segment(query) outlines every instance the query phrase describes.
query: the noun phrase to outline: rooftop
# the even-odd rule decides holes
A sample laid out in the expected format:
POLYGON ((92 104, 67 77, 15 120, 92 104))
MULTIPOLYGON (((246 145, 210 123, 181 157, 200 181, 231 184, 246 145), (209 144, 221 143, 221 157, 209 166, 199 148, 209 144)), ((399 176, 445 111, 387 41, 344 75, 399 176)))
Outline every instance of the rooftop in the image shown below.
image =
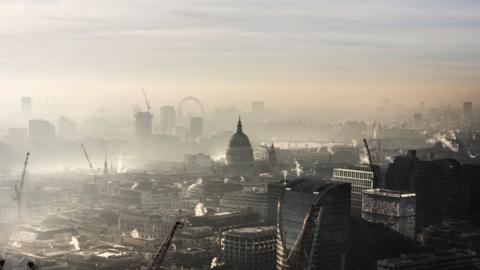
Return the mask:
POLYGON ((373 195, 386 197, 397 198, 415 198, 417 194, 409 192, 404 192, 392 190, 382 189, 371 189, 369 190, 364 190, 363 193, 369 195, 373 195))

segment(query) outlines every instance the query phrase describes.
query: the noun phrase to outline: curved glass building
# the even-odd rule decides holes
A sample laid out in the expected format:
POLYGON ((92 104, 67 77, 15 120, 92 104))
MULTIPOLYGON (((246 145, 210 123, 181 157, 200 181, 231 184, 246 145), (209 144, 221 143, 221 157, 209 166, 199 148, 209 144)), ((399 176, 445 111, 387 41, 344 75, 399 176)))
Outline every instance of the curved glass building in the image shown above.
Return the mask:
POLYGON ((338 183, 313 179, 301 178, 287 184, 279 201, 278 214, 277 255, 277 270, 292 269, 307 269, 340 270, 349 268, 351 243, 350 202, 351 186, 347 183, 338 183))

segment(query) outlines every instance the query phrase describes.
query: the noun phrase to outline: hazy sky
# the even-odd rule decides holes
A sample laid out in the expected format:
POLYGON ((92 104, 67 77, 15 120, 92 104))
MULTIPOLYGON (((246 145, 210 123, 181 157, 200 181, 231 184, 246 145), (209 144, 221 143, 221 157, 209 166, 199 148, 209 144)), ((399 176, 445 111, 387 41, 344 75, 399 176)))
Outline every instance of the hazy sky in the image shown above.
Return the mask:
POLYGON ((369 100, 378 102, 387 97, 404 102, 431 98, 436 103, 459 102, 465 99, 480 100, 480 0, 266 0, 262 1, 238 0, 0 0, 0 89, 2 106, 8 106, 21 95, 52 96, 65 104, 77 106, 127 106, 143 103, 139 88, 146 87, 154 104, 175 103, 183 95, 197 95, 208 104, 244 105, 250 99, 267 99, 279 106, 329 107, 369 100))

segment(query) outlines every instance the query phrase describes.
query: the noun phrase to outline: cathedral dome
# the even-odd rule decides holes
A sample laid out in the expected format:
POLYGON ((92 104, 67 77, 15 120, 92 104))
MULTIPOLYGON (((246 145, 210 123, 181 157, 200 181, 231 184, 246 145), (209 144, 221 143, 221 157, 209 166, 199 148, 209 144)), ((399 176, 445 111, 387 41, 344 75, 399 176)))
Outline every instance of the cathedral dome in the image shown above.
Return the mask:
POLYGON ((244 132, 243 134, 242 121, 238 119, 237 131, 232 137, 229 144, 228 145, 229 148, 252 148, 252 145, 249 140, 247 135, 244 132))
POLYGON ((240 119, 237 126, 237 131, 231 138, 229 144, 229 148, 252 148, 250 141, 248 137, 245 133, 243 133, 242 123, 240 119))
POLYGON ((240 119, 239 119, 237 127, 237 132, 232 136, 228 146, 227 153, 227 163, 231 165, 238 164, 249 163, 253 163, 254 160, 253 155, 253 149, 249 139, 247 135, 243 131, 242 123, 240 119))

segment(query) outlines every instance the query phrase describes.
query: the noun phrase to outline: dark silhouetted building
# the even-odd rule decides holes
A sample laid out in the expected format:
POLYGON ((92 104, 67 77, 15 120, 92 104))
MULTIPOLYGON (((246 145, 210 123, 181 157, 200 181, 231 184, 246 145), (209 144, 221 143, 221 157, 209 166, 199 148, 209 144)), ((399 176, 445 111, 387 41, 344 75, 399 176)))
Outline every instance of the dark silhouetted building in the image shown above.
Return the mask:
POLYGON ((193 227, 199 227, 206 226, 211 227, 215 230, 219 230, 232 229, 246 227, 257 226, 261 225, 260 219, 260 215, 255 211, 251 209, 245 209, 237 211, 216 213, 208 213, 203 216, 193 216, 188 218, 193 227))
POLYGON ((350 211, 350 185, 346 183, 340 183, 315 179, 300 178, 287 184, 284 190, 280 203, 277 242, 277 269, 312 269, 339 270, 350 269, 351 232, 350 211))
POLYGON ((275 269, 276 232, 276 227, 251 227, 232 230, 223 233, 222 250, 226 265, 229 269, 246 270, 254 269, 261 270, 271 270, 275 269))
POLYGON ((480 254, 480 227, 472 225, 474 224, 459 221, 443 222, 442 224, 429 226, 428 228, 423 229, 418 238, 422 246, 434 250, 443 250, 451 248, 455 248, 466 249, 474 251, 478 254, 480 254))
POLYGON ((417 197, 416 224, 416 230, 418 231, 430 225, 438 224, 447 219, 477 219, 479 211, 477 207, 480 203, 477 195, 480 187, 477 180, 478 178, 479 167, 474 165, 468 165, 462 166, 458 161, 451 159, 445 159, 430 161, 422 161, 417 158, 415 151, 409 151, 409 155, 397 157, 394 162, 389 167, 386 178, 386 188, 391 190, 404 191, 415 193, 417 197))
POLYGON ((161 125, 162 134, 167 135, 175 135, 176 131, 176 110, 174 106, 164 106, 162 107, 161 108, 161 117, 160 122, 161 120, 160 127, 161 125))
POLYGON ((277 225, 277 216, 279 200, 280 200, 284 189, 286 186, 287 182, 282 180, 283 181, 275 182, 268 184, 268 189, 267 193, 268 198, 267 205, 267 215, 265 224, 269 226, 272 226, 277 225))
POLYGON ((447 270, 461 269, 464 270, 472 270, 477 269, 478 263, 475 252, 458 250, 451 250, 451 251, 432 253, 422 253, 407 255, 403 255, 397 258, 382 260, 377 262, 377 270, 440 270, 438 269, 447 270))

